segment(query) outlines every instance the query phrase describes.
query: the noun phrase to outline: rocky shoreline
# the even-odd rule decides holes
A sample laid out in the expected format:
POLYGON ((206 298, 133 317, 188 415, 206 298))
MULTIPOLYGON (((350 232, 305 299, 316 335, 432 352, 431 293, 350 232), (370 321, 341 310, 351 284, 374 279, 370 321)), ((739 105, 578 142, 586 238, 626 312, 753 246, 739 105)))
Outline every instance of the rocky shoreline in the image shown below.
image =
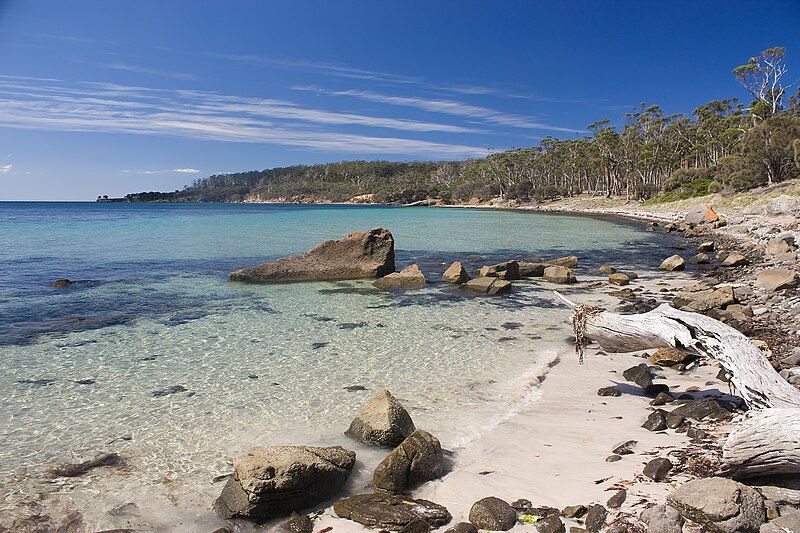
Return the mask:
MULTIPOLYGON (((414 533, 449 527, 448 533, 474 533, 479 529, 557 532, 640 531, 800 531, 800 484, 795 480, 774 479, 746 484, 717 476, 725 437, 746 407, 713 361, 699 359, 684 351, 665 348, 630 354, 610 354, 589 343, 584 367, 564 353, 543 382, 541 400, 500 424, 454 455, 443 449, 434 432, 416 428, 407 410, 386 390, 378 394, 353 421, 346 434, 365 444, 386 447, 387 454, 372 474, 374 492, 351 495, 335 501, 357 463, 356 454, 340 447, 289 446, 253 449, 233 461, 234 469, 213 509, 230 524, 213 533, 233 532, 252 522, 299 533, 376 529, 414 533)), ((501 263, 484 265, 476 272, 457 261, 442 272, 442 279, 467 293, 493 295, 512 291, 515 283, 543 283, 553 287, 577 286, 582 297, 612 305, 625 314, 645 312, 666 301, 676 307, 716 318, 751 337, 789 384, 800 385, 800 299, 798 295, 797 224, 796 216, 740 215, 703 206, 682 215, 602 213, 648 221, 648 230, 682 234, 686 244, 662 263, 663 275, 621 270, 604 264, 596 275, 606 280, 578 283, 578 257, 509 259, 501 263), (680 272, 693 264, 693 276, 680 272)), ((264 282, 376 277, 375 287, 382 290, 410 290, 425 285, 427 279, 415 265, 395 273, 393 243, 389 231, 379 229, 326 243, 305 254, 231 273, 233 281, 264 282), (329 250, 344 261, 332 271, 319 266, 332 264, 329 250), (359 268, 343 267, 356 257, 359 268), (349 242, 362 252, 352 255, 349 242)), ((91 469, 106 464, 64 466, 91 469)))

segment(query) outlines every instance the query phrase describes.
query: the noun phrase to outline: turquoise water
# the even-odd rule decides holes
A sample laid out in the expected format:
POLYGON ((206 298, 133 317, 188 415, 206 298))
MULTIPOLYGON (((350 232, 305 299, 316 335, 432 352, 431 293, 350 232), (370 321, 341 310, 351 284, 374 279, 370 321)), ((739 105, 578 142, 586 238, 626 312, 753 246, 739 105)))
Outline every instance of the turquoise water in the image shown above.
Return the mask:
POLYGON ((667 236, 645 232, 640 225, 585 217, 488 210, 332 206, 0 203, 0 410, 0 476, 3 516, 19 513, 21 504, 45 493, 48 507, 78 509, 94 528, 126 527, 132 520, 145 528, 187 531, 220 524, 208 508, 221 487, 213 478, 229 471, 231 458, 254 444, 312 443, 345 445, 357 450, 363 470, 354 483, 365 483, 375 452, 357 446, 341 434, 361 405, 380 388, 389 388, 409 407, 418 425, 436 433, 447 448, 458 449, 527 397, 550 358, 568 346, 567 312, 557 306, 546 283, 517 283, 512 295, 494 298, 465 296, 437 281, 449 262, 460 259, 473 267, 509 258, 576 254, 582 257, 578 277, 589 280, 602 261, 640 270, 657 267, 667 236), (323 240, 379 226, 391 229, 396 241, 398 269, 416 261, 431 281, 425 289, 402 294, 374 291, 368 281, 257 286, 227 282, 227 272, 256 262, 306 250, 323 240), (119 452, 129 462, 125 470, 100 469, 84 477, 52 482, 43 473, 54 465, 93 457, 100 452, 119 452), (131 519, 108 511, 131 502, 141 510, 131 519), (49 286, 58 277, 77 282, 60 291, 49 286))

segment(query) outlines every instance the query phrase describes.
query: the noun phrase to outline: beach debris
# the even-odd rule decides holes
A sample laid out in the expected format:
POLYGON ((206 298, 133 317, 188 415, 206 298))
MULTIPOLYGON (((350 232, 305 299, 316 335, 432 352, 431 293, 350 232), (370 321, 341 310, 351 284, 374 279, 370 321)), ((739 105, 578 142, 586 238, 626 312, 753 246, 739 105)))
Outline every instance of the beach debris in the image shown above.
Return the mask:
POLYGON ((396 493, 412 488, 427 481, 438 478, 442 475, 444 459, 440 443, 437 438, 427 432, 417 429, 412 433, 397 447, 376 467, 373 477, 373 483, 376 489, 396 493))
POLYGON ((339 447, 283 446, 265 447, 257 446, 252 448, 245 454, 234 459, 233 474, 227 481, 213 507, 220 516, 227 519, 237 517, 260 520, 289 514, 293 511, 311 507, 329 499, 339 492, 347 480, 355 463, 356 453, 339 447))
POLYGON ((568 267, 559 265, 545 267, 543 275, 544 280, 552 283, 567 284, 575 283, 577 280, 572 269, 568 267))
POLYGON ((399 531, 415 520, 423 520, 432 528, 442 527, 450 522, 452 518, 446 508, 430 501, 385 493, 356 495, 336 501, 333 505, 334 512, 341 518, 352 520, 370 528, 399 531))
POLYGON ((469 291, 494 295, 510 292, 512 285, 510 281, 500 279, 491 277, 479 277, 470 280, 458 287, 461 290, 469 291))
POLYGON ((451 264, 445 271, 442 276, 443 281, 454 284, 461 284, 466 282, 471 278, 461 262, 457 261, 451 264))
POLYGON ((339 239, 326 241, 318 245, 307 253, 288 256, 274 261, 245 268, 231 273, 228 279, 235 281, 262 283, 272 283, 302 281, 344 280, 366 278, 379 278, 395 271, 394 239, 390 231, 381 227, 365 232, 356 232, 339 239))
POLYGON ((394 447, 400 445, 416 428, 409 414, 399 401, 386 389, 380 391, 364 406, 359 414, 354 418, 345 434, 369 445, 388 446, 394 447))
POLYGON ((63 477, 79 477, 84 475, 96 468, 103 467, 124 467, 127 463, 121 455, 116 453, 102 453, 94 458, 78 463, 68 463, 51 469, 47 472, 49 476, 54 478, 63 477))
POLYGON ((589 507, 584 519, 584 523, 585 527, 589 532, 596 533, 602 530, 606 523, 608 512, 606 508, 599 504, 595 504, 589 507))
POLYGON ((411 289, 424 287, 426 283, 426 279, 424 275, 417 264, 413 264, 398 272, 394 272, 379 278, 373 282, 373 286, 379 289, 386 290, 411 289))
POLYGON ((683 270, 685 267, 685 260, 681 256, 676 254, 671 256, 667 258, 661 263, 659 269, 667 271, 674 271, 683 270))
POLYGON ((766 513, 763 496, 755 489, 732 480, 718 477, 690 481, 680 487, 668 496, 667 503, 678 511, 682 517, 706 527, 711 531, 724 532, 756 533, 766 520, 766 513))
POLYGON ((643 470, 643 474, 654 481, 659 482, 666 478, 667 474, 672 470, 673 465, 669 458, 655 458, 648 462, 643 470))
POLYGON ((516 512, 508 503, 501 499, 496 497, 486 497, 474 503, 470 511, 469 516, 470 522, 480 529, 484 529, 494 531, 506 531, 512 528, 516 524, 517 518, 516 512))

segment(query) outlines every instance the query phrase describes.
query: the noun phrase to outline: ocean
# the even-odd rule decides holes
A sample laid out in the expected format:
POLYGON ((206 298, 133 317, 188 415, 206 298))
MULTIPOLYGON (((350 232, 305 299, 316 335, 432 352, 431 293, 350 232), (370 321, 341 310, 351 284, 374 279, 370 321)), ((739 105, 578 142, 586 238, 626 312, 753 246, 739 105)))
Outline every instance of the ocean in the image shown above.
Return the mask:
POLYGON ((603 218, 517 211, 356 206, 48 203, 0 202, 0 395, 0 519, 27 511, 34 500, 45 509, 75 509, 95 528, 132 527, 188 532, 222 525, 209 508, 234 457, 255 444, 343 445, 357 451, 360 460, 349 490, 364 488, 380 452, 357 445, 342 434, 360 407, 381 388, 388 388, 406 405, 418 426, 432 432, 453 452, 536 397, 536 383, 555 356, 570 352, 569 311, 557 302, 549 285, 534 281, 517 283, 510 296, 466 296, 438 279, 452 261, 461 260, 470 270, 506 259, 579 255, 579 280, 601 279, 596 267, 605 262, 635 271, 655 270, 672 242, 670 235, 645 231, 644 224, 603 218), (394 234, 398 269, 417 262, 430 281, 425 289, 391 293, 374 290, 369 281, 262 285, 230 283, 226 275, 237 268, 309 249, 321 241, 376 227, 386 227, 394 234), (113 452, 124 457, 124 468, 101 468, 79 478, 49 478, 48 468, 113 452), (59 290, 50 286, 61 277, 75 283, 59 290))

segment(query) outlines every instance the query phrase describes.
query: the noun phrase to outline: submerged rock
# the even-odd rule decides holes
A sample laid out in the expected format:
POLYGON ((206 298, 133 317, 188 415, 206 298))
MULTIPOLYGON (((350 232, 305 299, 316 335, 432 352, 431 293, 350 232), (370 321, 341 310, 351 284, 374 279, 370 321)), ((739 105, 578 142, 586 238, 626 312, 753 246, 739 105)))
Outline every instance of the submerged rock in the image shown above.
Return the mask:
POLYGON ((426 278, 419 268, 417 264, 413 264, 398 272, 394 272, 377 279, 373 284, 376 288, 386 290, 422 288, 426 283, 426 278))
POLYGON ((433 435, 418 429, 412 433, 379 464, 374 472, 373 483, 376 489, 397 493, 414 487, 424 482, 438 478, 442 475, 444 459, 440 443, 433 435))
POLYGON ((573 268, 577 267, 579 260, 577 256, 571 255, 573 256, 567 256, 546 260, 545 263, 549 265, 560 266, 564 267, 573 268))
POLYGON ((416 429, 409 414, 398 400, 387 390, 382 390, 364 406, 359 414, 355 417, 345 434, 369 445, 390 446, 398 446, 416 429))
POLYGON ((459 286, 460 290, 482 293, 493 295, 510 292, 512 285, 510 281, 492 277, 479 277, 470 280, 467 282, 459 286))
POLYGON ((517 516, 515 511, 508 503, 501 499, 496 497, 488 497, 480 500, 473 504, 469 514, 469 521, 480 529, 485 529, 493 531, 506 531, 512 528, 516 524, 517 516))
POLYGON ((51 286, 53 288, 63 288, 72 285, 73 281, 63 278, 65 279, 59 279, 52 283, 51 286))
POLYGON ((470 277, 461 262, 457 261, 450 265, 443 275, 442 280, 449 283, 460 284, 467 282, 470 278, 470 277))
POLYGON ((757 490, 729 479, 714 477, 689 481, 668 496, 668 504, 676 509, 683 517, 706 527, 710 531, 722 533, 732 532, 741 533, 756 533, 766 520, 766 512, 763 498, 757 490))
POLYGON ((237 270, 229 275, 230 280, 261 283, 271 283, 301 281, 338 280, 382 277, 395 271, 394 241, 391 233, 382 227, 365 232, 352 233, 340 239, 326 241, 316 246, 310 252, 285 257, 274 261, 237 270))
POLYGON ((234 460, 234 470, 213 506, 214 510, 223 518, 239 517, 260 520, 284 515, 311 507, 329 499, 341 490, 348 478, 355 463, 356 453, 340 447, 285 446, 267 447, 257 446, 234 460))
POLYGON ((422 520, 432 528, 437 528, 445 525, 451 521, 452 517, 445 507, 426 500, 410 498, 398 495, 382 493, 356 495, 336 501, 333 506, 334 512, 341 518, 352 520, 370 528, 398 531, 415 521, 422 520))
POLYGON ((86 474, 93 469, 101 467, 124 467, 126 463, 125 459, 120 455, 116 453, 103 453, 92 459, 83 462, 66 464, 50 469, 47 474, 51 477, 78 477, 86 474))

